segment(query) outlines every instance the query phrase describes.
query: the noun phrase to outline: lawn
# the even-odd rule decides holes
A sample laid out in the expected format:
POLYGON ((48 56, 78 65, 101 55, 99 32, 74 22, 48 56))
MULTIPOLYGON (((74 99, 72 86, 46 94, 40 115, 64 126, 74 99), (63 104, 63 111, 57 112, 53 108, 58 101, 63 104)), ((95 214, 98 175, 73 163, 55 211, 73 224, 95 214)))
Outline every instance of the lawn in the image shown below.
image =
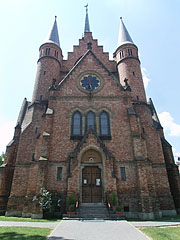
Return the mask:
POLYGON ((140 230, 148 236, 152 238, 154 240, 180 240, 180 226, 176 226, 178 227, 152 227, 140 228, 140 230))
POLYGON ((29 218, 15 217, 10 217, 0 216, 0 221, 7 221, 22 222, 51 222, 62 221, 59 219, 33 219, 29 218))
POLYGON ((41 228, 23 227, 0 227, 0 239, 3 240, 45 240, 52 230, 52 229, 45 228, 41 228))

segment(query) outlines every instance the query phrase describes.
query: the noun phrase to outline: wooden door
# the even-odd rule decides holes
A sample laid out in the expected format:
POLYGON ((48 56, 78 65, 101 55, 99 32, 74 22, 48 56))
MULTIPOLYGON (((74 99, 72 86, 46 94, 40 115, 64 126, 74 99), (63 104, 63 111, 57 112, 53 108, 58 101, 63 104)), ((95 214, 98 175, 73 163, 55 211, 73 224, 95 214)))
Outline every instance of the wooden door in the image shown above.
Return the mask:
POLYGON ((86 203, 97 202, 102 202, 102 192, 101 175, 101 170, 97 167, 85 167, 82 171, 82 202, 86 203))

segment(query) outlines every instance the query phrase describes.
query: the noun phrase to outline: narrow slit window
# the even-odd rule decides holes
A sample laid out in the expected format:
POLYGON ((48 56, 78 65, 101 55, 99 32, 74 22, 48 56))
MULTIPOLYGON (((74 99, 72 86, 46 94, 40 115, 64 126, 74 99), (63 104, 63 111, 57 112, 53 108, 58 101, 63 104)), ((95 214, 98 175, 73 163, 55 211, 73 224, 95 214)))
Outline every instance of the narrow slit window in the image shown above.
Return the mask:
POLYGON ((57 170, 57 181, 61 181, 62 179, 62 167, 58 167, 57 170))
POLYGON ((128 49, 128 55, 131 56, 132 54, 132 49, 128 49))
POLYGON ((121 180, 124 181, 126 181, 126 171, 125 167, 120 167, 121 180))

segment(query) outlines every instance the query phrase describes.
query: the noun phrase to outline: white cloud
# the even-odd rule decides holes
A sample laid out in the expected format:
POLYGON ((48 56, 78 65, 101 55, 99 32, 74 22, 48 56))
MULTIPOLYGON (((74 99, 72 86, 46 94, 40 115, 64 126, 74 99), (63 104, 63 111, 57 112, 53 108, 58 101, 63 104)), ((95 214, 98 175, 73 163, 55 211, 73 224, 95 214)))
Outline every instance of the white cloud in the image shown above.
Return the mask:
POLYGON ((148 79, 147 72, 146 68, 143 67, 141 68, 143 80, 145 89, 147 89, 148 85, 151 80, 149 77, 148 79))
POLYGON ((15 121, 11 121, 9 122, 1 123, 0 126, 0 154, 6 150, 6 145, 12 140, 14 132, 14 128, 16 123, 15 121))
POLYGON ((180 134, 180 124, 175 123, 173 118, 170 114, 169 112, 163 112, 159 114, 158 115, 161 123, 164 128, 165 131, 168 131, 170 136, 178 136, 179 138, 180 134))

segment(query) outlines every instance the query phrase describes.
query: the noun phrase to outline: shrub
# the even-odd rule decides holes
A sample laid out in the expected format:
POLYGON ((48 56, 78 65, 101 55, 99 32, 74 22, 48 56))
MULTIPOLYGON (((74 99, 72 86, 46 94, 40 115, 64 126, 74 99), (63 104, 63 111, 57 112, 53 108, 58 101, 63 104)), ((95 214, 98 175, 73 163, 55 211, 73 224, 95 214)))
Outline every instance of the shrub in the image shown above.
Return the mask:
POLYGON ((112 192, 110 198, 110 202, 112 206, 116 206, 118 201, 118 198, 116 193, 114 192, 112 192))

